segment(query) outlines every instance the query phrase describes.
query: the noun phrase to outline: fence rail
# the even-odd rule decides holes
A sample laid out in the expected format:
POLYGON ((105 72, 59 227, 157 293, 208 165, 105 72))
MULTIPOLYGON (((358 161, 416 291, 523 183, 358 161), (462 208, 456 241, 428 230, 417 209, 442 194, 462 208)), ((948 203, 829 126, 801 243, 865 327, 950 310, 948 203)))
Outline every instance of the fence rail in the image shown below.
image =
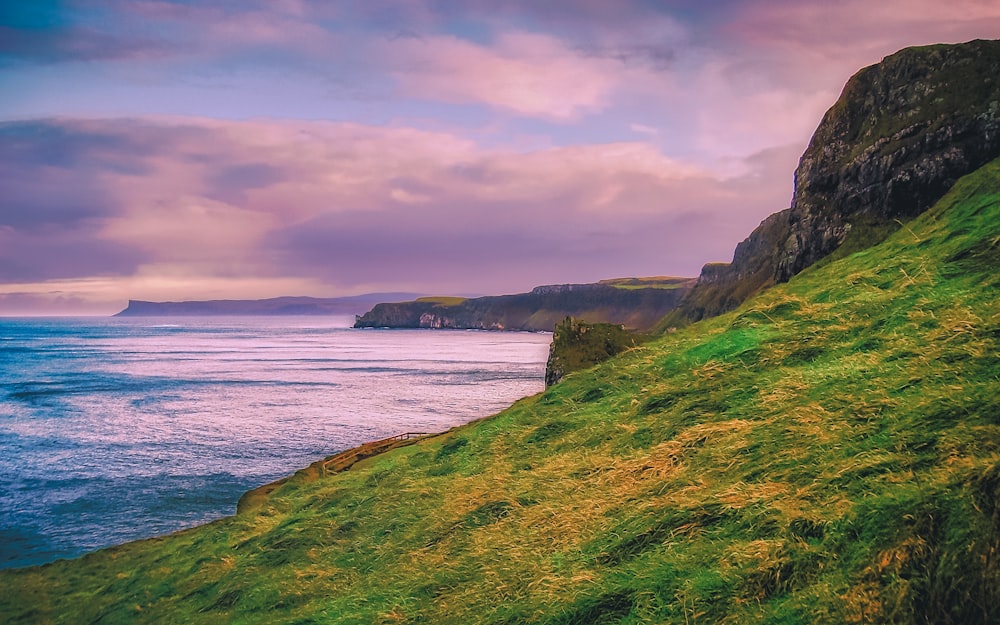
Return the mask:
POLYGON ((377 455, 389 450, 411 444, 422 438, 429 436, 429 433, 419 432, 408 432, 387 438, 365 443, 357 447, 347 450, 328 459, 322 463, 321 468, 323 475, 343 471, 363 459, 377 455))

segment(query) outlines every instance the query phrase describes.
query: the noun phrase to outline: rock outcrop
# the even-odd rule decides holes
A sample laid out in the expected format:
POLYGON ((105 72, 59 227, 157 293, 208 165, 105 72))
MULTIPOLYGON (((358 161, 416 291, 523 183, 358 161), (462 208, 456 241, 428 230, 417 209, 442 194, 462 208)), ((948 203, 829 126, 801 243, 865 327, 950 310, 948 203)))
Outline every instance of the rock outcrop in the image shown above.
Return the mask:
POLYGON ((587 369, 643 342, 648 336, 642 336, 629 332, 619 325, 603 323, 590 324, 568 317, 555 326, 546 365, 545 382, 547 387, 558 383, 565 375, 577 371, 587 369))
POLYGON ((768 217, 736 250, 729 266, 708 265, 680 306, 661 325, 679 325, 731 310, 761 289, 786 280, 823 258, 837 258, 873 245, 938 201, 959 178, 1000 155, 1000 41, 977 40, 963 44, 907 48, 857 73, 847 83, 838 101, 827 111, 795 171, 795 189, 791 207, 768 217))

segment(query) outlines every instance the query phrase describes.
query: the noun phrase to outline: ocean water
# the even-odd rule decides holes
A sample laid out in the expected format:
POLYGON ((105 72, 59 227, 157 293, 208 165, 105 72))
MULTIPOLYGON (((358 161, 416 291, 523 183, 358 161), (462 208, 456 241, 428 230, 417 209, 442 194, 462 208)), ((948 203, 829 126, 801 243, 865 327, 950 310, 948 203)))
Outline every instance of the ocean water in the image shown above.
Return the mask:
POLYGON ((237 500, 244 491, 287 475, 318 459, 360 443, 405 432, 434 432, 497 412, 519 398, 542 390, 549 334, 411 330, 355 330, 347 327, 351 319, 279 318, 160 318, 0 319, 0 569, 38 564, 131 540, 164 534, 234 513, 237 500))

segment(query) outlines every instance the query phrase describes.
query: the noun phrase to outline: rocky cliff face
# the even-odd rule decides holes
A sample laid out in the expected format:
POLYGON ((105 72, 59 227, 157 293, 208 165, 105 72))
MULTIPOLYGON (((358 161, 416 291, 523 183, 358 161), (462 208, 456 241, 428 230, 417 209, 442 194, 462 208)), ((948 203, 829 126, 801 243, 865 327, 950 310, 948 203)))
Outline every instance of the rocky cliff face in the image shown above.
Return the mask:
POLYGON ((825 114, 795 172, 795 190, 791 207, 767 218, 737 249, 729 267, 706 266, 696 286, 664 324, 675 325, 719 314, 735 307, 762 288, 781 282, 831 254, 839 256, 871 246, 940 199, 959 177, 972 172, 1000 154, 1000 41, 975 41, 964 44, 927 46, 903 50, 852 76, 835 105, 825 114))
POLYGON ((788 216, 789 236, 781 245, 774 275, 781 282, 828 254, 855 235, 851 230, 889 225, 915 217, 941 198, 960 177, 977 169, 1000 154, 1000 41, 976 41, 965 44, 907 49, 885 59, 882 63, 862 70, 848 82, 839 101, 828 111, 801 159, 796 174, 796 187, 792 208, 788 216))

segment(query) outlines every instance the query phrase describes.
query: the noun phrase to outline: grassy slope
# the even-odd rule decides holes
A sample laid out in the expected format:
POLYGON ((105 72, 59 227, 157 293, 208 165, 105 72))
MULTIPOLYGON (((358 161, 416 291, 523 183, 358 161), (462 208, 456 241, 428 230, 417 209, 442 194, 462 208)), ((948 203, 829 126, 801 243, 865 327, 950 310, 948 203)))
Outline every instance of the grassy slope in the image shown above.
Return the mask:
POLYGON ((430 296, 426 297, 421 297, 414 300, 417 302, 422 302, 438 304, 445 307, 456 306, 466 301, 469 299, 464 297, 442 296, 430 296))
POLYGON ((669 290, 681 288, 690 288, 697 279, 693 278, 668 276, 652 276, 654 277, 630 278, 623 278, 607 279, 599 281, 599 284, 604 284, 627 290, 633 289, 652 288, 664 289, 669 290))
POLYGON ((727 315, 689 327, 580 374, 492 418, 365 462, 340 475, 286 485, 256 514, 246 514, 166 538, 125 545, 67 562, 0 574, 0 621, 80 623, 641 623, 737 623, 1000 622, 1000 302, 1000 161, 957 184, 939 205, 877 247, 802 274, 727 315))

